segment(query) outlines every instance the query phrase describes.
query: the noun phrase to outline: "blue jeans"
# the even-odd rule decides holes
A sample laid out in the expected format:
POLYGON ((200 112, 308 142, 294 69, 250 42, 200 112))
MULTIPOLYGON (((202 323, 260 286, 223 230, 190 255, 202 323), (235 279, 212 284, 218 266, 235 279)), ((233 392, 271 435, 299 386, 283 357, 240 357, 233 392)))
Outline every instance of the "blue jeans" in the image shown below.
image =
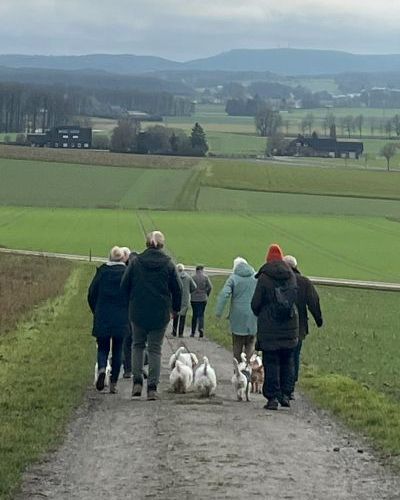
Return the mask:
POLYGON ((145 349, 147 344, 149 370, 148 375, 148 390, 156 390, 159 382, 161 367, 161 355, 162 345, 167 325, 161 329, 155 330, 147 330, 133 323, 133 383, 143 385, 143 370, 145 358, 145 349))
POLYGON ((193 302, 192 300, 191 304, 193 312, 192 317, 191 332, 192 336, 195 335, 196 329, 198 324, 198 329, 201 335, 204 333, 204 318, 205 310, 207 303, 206 301, 198 302, 193 302))
POLYGON ((123 338, 119 337, 98 337, 97 340, 98 349, 97 352, 97 356, 98 370, 105 370, 107 366, 107 362, 110 350, 110 342, 112 339, 112 346, 111 375, 110 379, 114 384, 118 381, 121 365, 123 338))

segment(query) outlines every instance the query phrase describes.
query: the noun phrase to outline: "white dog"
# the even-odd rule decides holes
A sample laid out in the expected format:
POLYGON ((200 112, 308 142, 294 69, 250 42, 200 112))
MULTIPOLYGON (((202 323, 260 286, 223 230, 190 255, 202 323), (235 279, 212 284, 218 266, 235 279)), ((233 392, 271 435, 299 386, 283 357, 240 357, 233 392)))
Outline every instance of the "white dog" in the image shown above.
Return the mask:
MULTIPOLYGON (((107 360, 106 372, 104 385, 107 386, 109 386, 110 382, 111 370, 111 366, 109 360, 107 360)), ((95 367, 94 380, 94 384, 95 386, 98 378, 98 363, 96 362, 95 367)))
POLYGON ((169 368, 172 370, 175 366, 175 364, 178 359, 184 364, 189 367, 193 370, 198 363, 198 359, 196 355, 193 353, 187 352, 183 352, 186 350, 185 347, 181 347, 170 357, 169 364, 169 368))
POLYGON ((176 393, 186 393, 192 383, 193 379, 193 370, 178 359, 175 363, 175 366, 171 373, 169 378, 170 384, 171 389, 176 393))
POLYGON ((243 370, 241 367, 242 363, 239 364, 235 357, 234 359, 233 357, 234 374, 231 379, 238 401, 249 401, 249 393, 251 381, 251 368, 247 365, 243 370))
POLYGON ((194 385, 196 389, 202 396, 209 397, 215 395, 216 386, 217 384, 216 375, 214 369, 210 365, 207 357, 203 357, 203 362, 197 369, 195 373, 195 378, 194 385))

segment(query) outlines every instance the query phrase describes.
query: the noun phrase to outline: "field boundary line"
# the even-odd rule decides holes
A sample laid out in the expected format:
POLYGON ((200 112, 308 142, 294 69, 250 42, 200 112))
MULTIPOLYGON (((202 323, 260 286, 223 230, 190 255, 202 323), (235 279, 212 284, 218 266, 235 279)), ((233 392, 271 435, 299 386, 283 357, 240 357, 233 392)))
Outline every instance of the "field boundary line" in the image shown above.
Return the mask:
MULTIPOLYGON (((391 291, 400 292, 400 283, 395 283, 375 281, 357 280, 337 278, 313 277, 309 276, 310 280, 317 285, 361 289, 385 291, 391 291)), ((107 258, 97 256, 61 253, 29 250, 5 248, 0 248, 0 253, 43 257, 64 259, 89 263, 94 262, 104 263, 107 258)), ((233 273, 231 269, 216 268, 205 266, 209 275, 218 276, 227 276, 233 273)), ((196 266, 192 265, 188 265, 184 267, 191 272, 195 271, 196 266)))

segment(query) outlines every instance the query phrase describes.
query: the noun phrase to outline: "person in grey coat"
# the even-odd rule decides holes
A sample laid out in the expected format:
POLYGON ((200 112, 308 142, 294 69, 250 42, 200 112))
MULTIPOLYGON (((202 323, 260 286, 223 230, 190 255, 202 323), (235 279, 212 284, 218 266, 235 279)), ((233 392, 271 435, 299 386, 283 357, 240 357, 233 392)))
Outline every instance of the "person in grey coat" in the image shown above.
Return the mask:
POLYGON ((194 281, 190 275, 186 272, 183 264, 179 263, 176 268, 177 268, 177 272, 182 284, 182 295, 181 308, 178 314, 173 317, 173 326, 172 335, 176 336, 178 331, 179 337, 183 337, 187 312, 189 307, 190 295, 195 291, 197 287, 194 281))
POLYGON ((229 313, 230 327, 232 333, 233 355, 240 363, 243 349, 249 361, 255 349, 255 345, 257 329, 257 319, 251 308, 251 301, 256 287, 257 281, 255 277, 255 269, 244 259, 238 256, 234 261, 233 273, 228 278, 218 296, 216 308, 216 316, 220 318, 229 299, 230 301, 230 309, 229 313))
POLYGON ((197 287, 195 291, 191 295, 191 304, 193 312, 191 330, 191 337, 195 336, 197 325, 199 332, 199 337, 204 337, 204 316, 208 298, 212 290, 212 285, 208 277, 204 272, 204 266, 198 265, 196 268, 196 273, 192 277, 197 287))

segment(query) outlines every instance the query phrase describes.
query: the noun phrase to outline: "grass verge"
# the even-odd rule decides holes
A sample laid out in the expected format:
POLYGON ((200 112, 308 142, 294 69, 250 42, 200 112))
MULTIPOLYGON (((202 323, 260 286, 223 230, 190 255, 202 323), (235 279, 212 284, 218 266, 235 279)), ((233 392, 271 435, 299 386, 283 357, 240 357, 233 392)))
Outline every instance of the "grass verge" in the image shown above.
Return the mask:
POLYGON ((63 295, 45 304, 33 312, 31 316, 18 326, 15 332, 0 337, 0 378, 2 389, 0 396, 0 412, 1 416, 0 437, 0 500, 8 499, 19 485, 24 469, 48 450, 58 443, 73 408, 81 402, 91 376, 94 344, 90 335, 90 316, 85 299, 88 280, 93 271, 91 267, 78 266, 72 273, 66 284, 63 295))
POLYGON ((72 269, 72 264, 64 260, 6 254, 0 254, 0 334, 12 330, 21 316, 43 301, 57 296, 62 293, 66 280, 72 269))
MULTIPOLYGON (((400 385, 399 369, 400 340, 397 334, 398 301, 400 297, 399 293, 318 287, 325 320, 325 324, 322 330, 311 332, 304 345, 303 360, 301 375, 301 388, 312 400, 318 406, 327 410, 340 419, 350 428, 365 436, 379 452, 390 458, 393 463, 400 464, 400 385)), ((206 326, 207 336, 226 348, 231 350, 231 338, 228 321, 215 319, 214 313, 217 296, 223 285, 225 277, 213 278, 214 289, 208 305, 206 326)))

